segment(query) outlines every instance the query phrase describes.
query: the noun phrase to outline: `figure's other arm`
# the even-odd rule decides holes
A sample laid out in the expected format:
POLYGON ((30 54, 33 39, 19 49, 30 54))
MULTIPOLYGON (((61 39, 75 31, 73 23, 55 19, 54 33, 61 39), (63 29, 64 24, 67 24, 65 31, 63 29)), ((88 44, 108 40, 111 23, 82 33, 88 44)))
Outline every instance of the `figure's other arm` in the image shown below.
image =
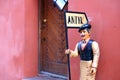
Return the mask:
POLYGON ((93 54, 93 60, 90 72, 93 74, 97 73, 96 72, 97 66, 98 68, 98 64, 100 53, 98 44, 95 40, 92 44, 93 54))
POLYGON ((93 60, 92 67, 97 68, 98 67, 98 63, 100 54, 99 46, 97 42, 95 40, 92 44, 93 54, 93 60))

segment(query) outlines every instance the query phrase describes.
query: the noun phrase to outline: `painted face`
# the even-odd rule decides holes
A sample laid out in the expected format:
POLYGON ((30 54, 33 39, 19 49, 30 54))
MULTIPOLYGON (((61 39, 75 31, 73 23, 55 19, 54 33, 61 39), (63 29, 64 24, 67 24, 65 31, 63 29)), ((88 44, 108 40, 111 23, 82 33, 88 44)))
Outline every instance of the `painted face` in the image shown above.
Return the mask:
POLYGON ((87 29, 82 30, 80 31, 80 35, 82 39, 82 40, 86 40, 86 39, 90 38, 90 32, 87 31, 87 29))

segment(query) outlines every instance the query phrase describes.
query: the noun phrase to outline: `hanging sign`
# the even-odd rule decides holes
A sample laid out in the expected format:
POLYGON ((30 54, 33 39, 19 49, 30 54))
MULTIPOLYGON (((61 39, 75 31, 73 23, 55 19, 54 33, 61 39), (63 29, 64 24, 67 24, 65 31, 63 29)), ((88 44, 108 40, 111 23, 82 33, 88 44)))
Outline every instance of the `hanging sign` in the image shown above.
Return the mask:
POLYGON ((88 23, 88 20, 85 12, 75 12, 69 11, 65 11, 64 15, 65 13, 65 26, 69 28, 71 27, 72 28, 78 28, 84 24, 88 23))

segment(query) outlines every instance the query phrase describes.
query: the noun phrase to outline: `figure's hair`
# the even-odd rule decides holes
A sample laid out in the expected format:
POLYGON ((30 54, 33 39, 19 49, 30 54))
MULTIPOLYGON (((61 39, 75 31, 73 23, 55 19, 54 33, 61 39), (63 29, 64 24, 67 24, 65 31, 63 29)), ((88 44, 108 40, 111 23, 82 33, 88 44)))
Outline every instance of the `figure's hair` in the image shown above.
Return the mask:
POLYGON ((87 32, 90 33, 90 29, 86 28, 87 32))

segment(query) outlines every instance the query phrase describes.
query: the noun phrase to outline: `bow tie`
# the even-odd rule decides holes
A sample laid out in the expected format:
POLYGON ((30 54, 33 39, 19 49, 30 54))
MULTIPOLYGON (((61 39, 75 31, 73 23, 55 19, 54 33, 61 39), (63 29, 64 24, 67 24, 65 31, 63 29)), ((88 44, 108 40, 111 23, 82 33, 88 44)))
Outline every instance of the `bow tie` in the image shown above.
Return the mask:
POLYGON ((86 42, 87 41, 83 40, 82 43, 85 44, 86 42))

